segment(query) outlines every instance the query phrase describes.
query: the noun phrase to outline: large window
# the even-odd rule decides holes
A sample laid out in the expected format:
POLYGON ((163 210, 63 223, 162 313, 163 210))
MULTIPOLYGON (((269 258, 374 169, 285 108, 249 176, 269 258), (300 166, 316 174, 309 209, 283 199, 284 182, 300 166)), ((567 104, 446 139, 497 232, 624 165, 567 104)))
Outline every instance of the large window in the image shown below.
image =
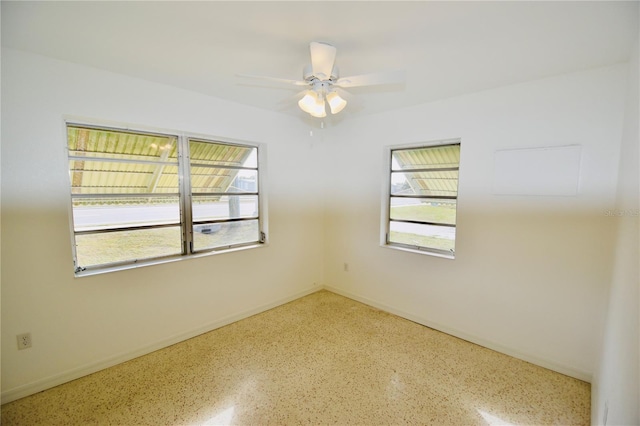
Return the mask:
POLYGON ((388 190, 385 202, 386 220, 384 239, 386 245, 439 254, 453 258, 455 254, 456 220, 459 165, 460 157, 460 140, 454 141, 443 141, 436 144, 390 149, 389 154, 388 190))
POLYGON ((84 271, 101 270, 153 260, 170 259, 202 252, 240 247, 265 242, 265 237, 260 209, 261 203, 259 190, 258 147, 185 136, 93 127, 67 123, 67 136, 72 209, 73 240, 75 272, 80 275, 84 271))

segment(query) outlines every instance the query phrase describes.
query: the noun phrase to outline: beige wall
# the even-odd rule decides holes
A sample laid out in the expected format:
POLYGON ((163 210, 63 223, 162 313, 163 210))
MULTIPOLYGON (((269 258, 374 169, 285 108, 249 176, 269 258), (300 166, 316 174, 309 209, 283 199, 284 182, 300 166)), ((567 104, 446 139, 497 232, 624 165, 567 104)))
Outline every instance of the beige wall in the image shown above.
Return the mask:
POLYGON ((625 114, 618 180, 618 194, 616 202, 615 217, 617 228, 616 234, 614 267, 608 290, 608 307, 599 361, 594 376, 592 391, 592 423, 616 425, 640 423, 640 375, 639 371, 640 365, 640 324, 639 297, 640 277, 639 273, 640 253, 639 247, 640 229, 640 218, 638 214, 640 207, 639 170, 640 166, 639 137, 639 79, 640 81, 638 46, 637 42, 634 54, 630 62, 629 83, 625 114))
POLYGON ((318 148, 310 142, 308 130, 292 118, 230 103, 182 90, 15 51, 2 50, 2 389, 5 400, 46 387, 104 366, 199 333, 246 314, 317 289, 323 281, 322 228, 307 225, 322 222, 321 202, 316 195, 320 181, 314 160, 318 148), (135 125, 178 130, 264 143, 267 149, 266 182, 269 210, 269 247, 74 279, 68 213, 70 204, 63 118, 65 114, 135 125), (15 334, 32 332, 33 348, 17 352, 15 334))
POLYGON ((335 138, 327 148, 326 159, 333 171, 326 211, 326 284, 338 291, 462 337, 589 381, 598 351, 597 338, 604 313, 604 299, 612 265, 614 221, 604 213, 614 204, 626 77, 626 64, 486 91, 347 122, 336 133, 335 138), (459 137, 462 141, 461 152, 456 260, 450 260, 384 248, 379 245, 384 146, 459 137), (571 197, 519 196, 497 196, 492 193, 494 151, 503 149, 572 145, 582 145, 579 195, 571 197), (343 263, 349 263, 349 272, 344 272, 343 263))

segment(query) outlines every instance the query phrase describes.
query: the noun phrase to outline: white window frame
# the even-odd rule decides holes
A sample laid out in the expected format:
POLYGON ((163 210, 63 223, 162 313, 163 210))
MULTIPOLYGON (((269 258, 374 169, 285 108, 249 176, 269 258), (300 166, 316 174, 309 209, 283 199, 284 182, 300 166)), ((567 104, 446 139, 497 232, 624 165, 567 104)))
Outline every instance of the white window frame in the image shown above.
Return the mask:
MULTIPOLYGON (((74 196, 71 192, 72 184, 70 172, 68 181, 69 193, 69 219, 75 276, 80 277, 165 263, 267 246, 268 242, 268 220, 266 188, 266 144, 180 131, 148 128, 144 126, 138 126, 120 125, 116 123, 102 124, 96 120, 87 120, 68 118, 64 120, 64 142, 66 167, 69 171, 69 162, 72 158, 69 154, 67 128, 72 127, 81 127, 90 129, 145 134, 176 138, 178 146, 178 158, 180 221, 182 244, 182 253, 180 254, 141 259, 132 259, 118 262, 82 267, 76 266, 77 258, 75 236, 87 232, 76 232, 74 225, 73 204, 74 196), (194 249, 193 244, 193 223, 190 180, 190 153, 189 144, 191 140, 198 142, 205 142, 226 145, 249 147, 257 149, 257 174, 258 188, 255 193, 258 199, 258 215, 259 239, 253 242, 221 247, 194 249)), ((216 220, 206 222, 232 222, 244 219, 233 219, 228 221, 216 220)), ((158 229, 168 225, 157 225, 158 229)))
MULTIPOLYGON (((435 148, 440 146, 457 145, 461 145, 461 138, 454 138, 425 142, 396 145, 389 145, 384 147, 384 160, 383 162, 385 167, 383 176, 380 235, 380 246, 391 249, 438 257, 455 260, 455 251, 452 252, 436 248, 398 243, 389 241, 391 218, 390 220, 392 182, 391 177, 393 169, 392 164, 392 155, 393 151, 400 150, 426 148, 435 148)), ((459 182, 459 173, 458 174, 458 184, 456 192, 456 223, 453 227, 457 230, 459 182)), ((439 198, 436 196, 419 196, 415 198, 439 198)), ((453 243, 457 243, 458 237, 457 232, 453 243)), ((460 161, 457 168, 459 172, 460 161)))

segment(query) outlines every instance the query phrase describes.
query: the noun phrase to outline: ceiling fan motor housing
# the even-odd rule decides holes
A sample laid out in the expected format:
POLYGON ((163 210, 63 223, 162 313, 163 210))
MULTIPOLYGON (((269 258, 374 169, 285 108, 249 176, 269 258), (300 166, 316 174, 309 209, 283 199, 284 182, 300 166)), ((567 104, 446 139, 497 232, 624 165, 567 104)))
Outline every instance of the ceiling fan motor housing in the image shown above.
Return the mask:
POLYGON ((339 71, 338 67, 334 65, 331 72, 331 76, 327 79, 328 78, 322 78, 313 74, 312 66, 313 65, 309 64, 303 68, 303 79, 308 82, 312 82, 314 80, 336 82, 339 76, 339 71))

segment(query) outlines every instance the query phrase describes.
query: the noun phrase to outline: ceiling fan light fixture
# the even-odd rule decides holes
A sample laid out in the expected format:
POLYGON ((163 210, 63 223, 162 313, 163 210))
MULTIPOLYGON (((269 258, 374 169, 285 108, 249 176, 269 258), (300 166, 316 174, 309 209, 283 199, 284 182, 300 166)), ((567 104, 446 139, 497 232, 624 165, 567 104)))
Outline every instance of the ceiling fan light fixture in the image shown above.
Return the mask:
POLYGON ((320 93, 315 90, 307 90, 303 98, 298 102, 300 109, 314 117, 321 118, 326 117, 325 104, 324 98, 320 93))
POLYGON ((326 112, 323 110, 319 111, 317 111, 309 114, 312 116, 318 118, 322 118, 326 117, 326 112))
POLYGON ((317 96, 316 101, 314 105, 313 110, 308 112, 310 115, 317 118, 321 118, 326 117, 326 113, 325 102, 322 96, 317 96))
POLYGON ((337 114, 342 111, 346 107, 347 101, 339 96, 337 92, 331 92, 327 94, 326 98, 329 104, 330 108, 332 114, 337 114))
POLYGON ((311 114, 317 109, 316 105, 319 100, 316 91, 308 90, 305 95, 298 103, 299 107, 305 112, 311 114))

